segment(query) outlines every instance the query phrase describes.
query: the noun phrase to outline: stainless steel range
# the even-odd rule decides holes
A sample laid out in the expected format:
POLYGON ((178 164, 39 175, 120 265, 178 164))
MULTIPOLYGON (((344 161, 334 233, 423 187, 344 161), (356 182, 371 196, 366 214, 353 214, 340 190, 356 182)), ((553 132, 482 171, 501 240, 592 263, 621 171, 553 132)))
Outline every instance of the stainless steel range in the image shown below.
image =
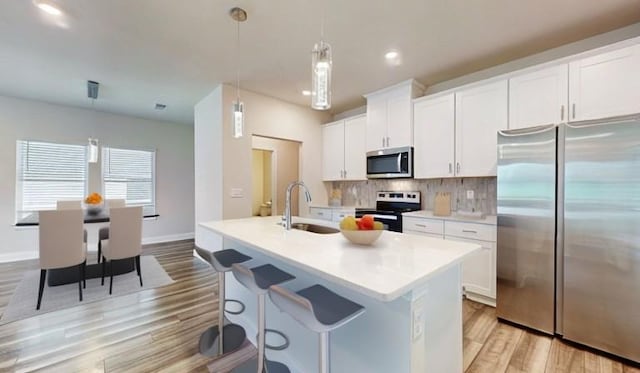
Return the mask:
POLYGON ((402 232, 402 212, 416 211, 421 209, 421 202, 420 192, 415 191, 411 192, 386 192, 382 191, 377 193, 376 200, 376 209, 356 208, 355 214, 357 218, 366 215, 373 215, 375 220, 383 223, 386 229, 391 231, 402 232))

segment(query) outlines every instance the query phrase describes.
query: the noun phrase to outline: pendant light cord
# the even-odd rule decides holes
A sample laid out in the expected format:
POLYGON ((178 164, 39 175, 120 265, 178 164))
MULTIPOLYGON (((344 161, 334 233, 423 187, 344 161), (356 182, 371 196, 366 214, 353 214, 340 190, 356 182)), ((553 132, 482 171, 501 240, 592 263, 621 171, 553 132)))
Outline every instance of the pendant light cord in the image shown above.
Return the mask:
POLYGON ((240 23, 239 16, 236 20, 237 25, 237 29, 236 52, 237 53, 236 58, 237 59, 236 64, 237 62, 236 71, 236 76, 237 100, 239 103, 240 95, 240 42, 240 23))

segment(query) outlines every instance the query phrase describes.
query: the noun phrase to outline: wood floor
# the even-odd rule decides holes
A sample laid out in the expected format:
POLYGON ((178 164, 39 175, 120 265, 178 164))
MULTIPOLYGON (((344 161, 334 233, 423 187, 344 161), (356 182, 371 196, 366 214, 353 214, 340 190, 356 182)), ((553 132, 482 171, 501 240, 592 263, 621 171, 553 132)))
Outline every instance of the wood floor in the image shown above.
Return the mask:
MULTIPOLYGON (((176 282, 165 287, 109 299, 6 324, 0 326, 0 372, 50 371, 55 372, 206 372, 209 360, 199 355, 197 346, 199 335, 217 319, 216 287, 215 275, 207 265, 192 256, 193 241, 183 241, 144 247, 144 254, 153 254, 176 282)), ((494 309, 474 302, 464 301, 464 355, 466 372, 597 372, 640 373, 640 369, 633 368, 585 350, 568 345, 557 339, 539 335, 496 321, 494 309)), ((3 311, 25 270, 37 269, 37 261, 0 264, 0 312, 3 311)))

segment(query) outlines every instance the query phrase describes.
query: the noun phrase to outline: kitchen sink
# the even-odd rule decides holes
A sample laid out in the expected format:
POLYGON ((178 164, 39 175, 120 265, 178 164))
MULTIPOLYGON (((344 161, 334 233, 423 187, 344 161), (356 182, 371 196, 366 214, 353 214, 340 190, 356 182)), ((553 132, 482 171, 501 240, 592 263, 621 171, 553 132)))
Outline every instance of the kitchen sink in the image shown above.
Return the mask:
POLYGON ((337 229, 330 227, 313 224, 301 223, 294 223, 290 226, 294 229, 296 229, 310 232, 320 234, 327 234, 337 233, 341 232, 337 229))

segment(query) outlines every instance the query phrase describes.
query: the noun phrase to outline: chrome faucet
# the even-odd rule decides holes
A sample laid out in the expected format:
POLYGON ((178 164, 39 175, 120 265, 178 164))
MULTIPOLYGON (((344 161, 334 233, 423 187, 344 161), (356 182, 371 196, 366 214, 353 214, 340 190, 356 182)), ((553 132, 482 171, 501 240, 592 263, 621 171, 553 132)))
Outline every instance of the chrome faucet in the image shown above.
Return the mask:
POLYGON ((311 203, 311 197, 310 193, 308 189, 304 183, 300 181, 296 181, 289 184, 286 191, 285 208, 283 219, 283 224, 286 230, 290 230, 292 222, 291 215, 291 193, 294 187, 298 186, 304 189, 306 201, 311 203))

